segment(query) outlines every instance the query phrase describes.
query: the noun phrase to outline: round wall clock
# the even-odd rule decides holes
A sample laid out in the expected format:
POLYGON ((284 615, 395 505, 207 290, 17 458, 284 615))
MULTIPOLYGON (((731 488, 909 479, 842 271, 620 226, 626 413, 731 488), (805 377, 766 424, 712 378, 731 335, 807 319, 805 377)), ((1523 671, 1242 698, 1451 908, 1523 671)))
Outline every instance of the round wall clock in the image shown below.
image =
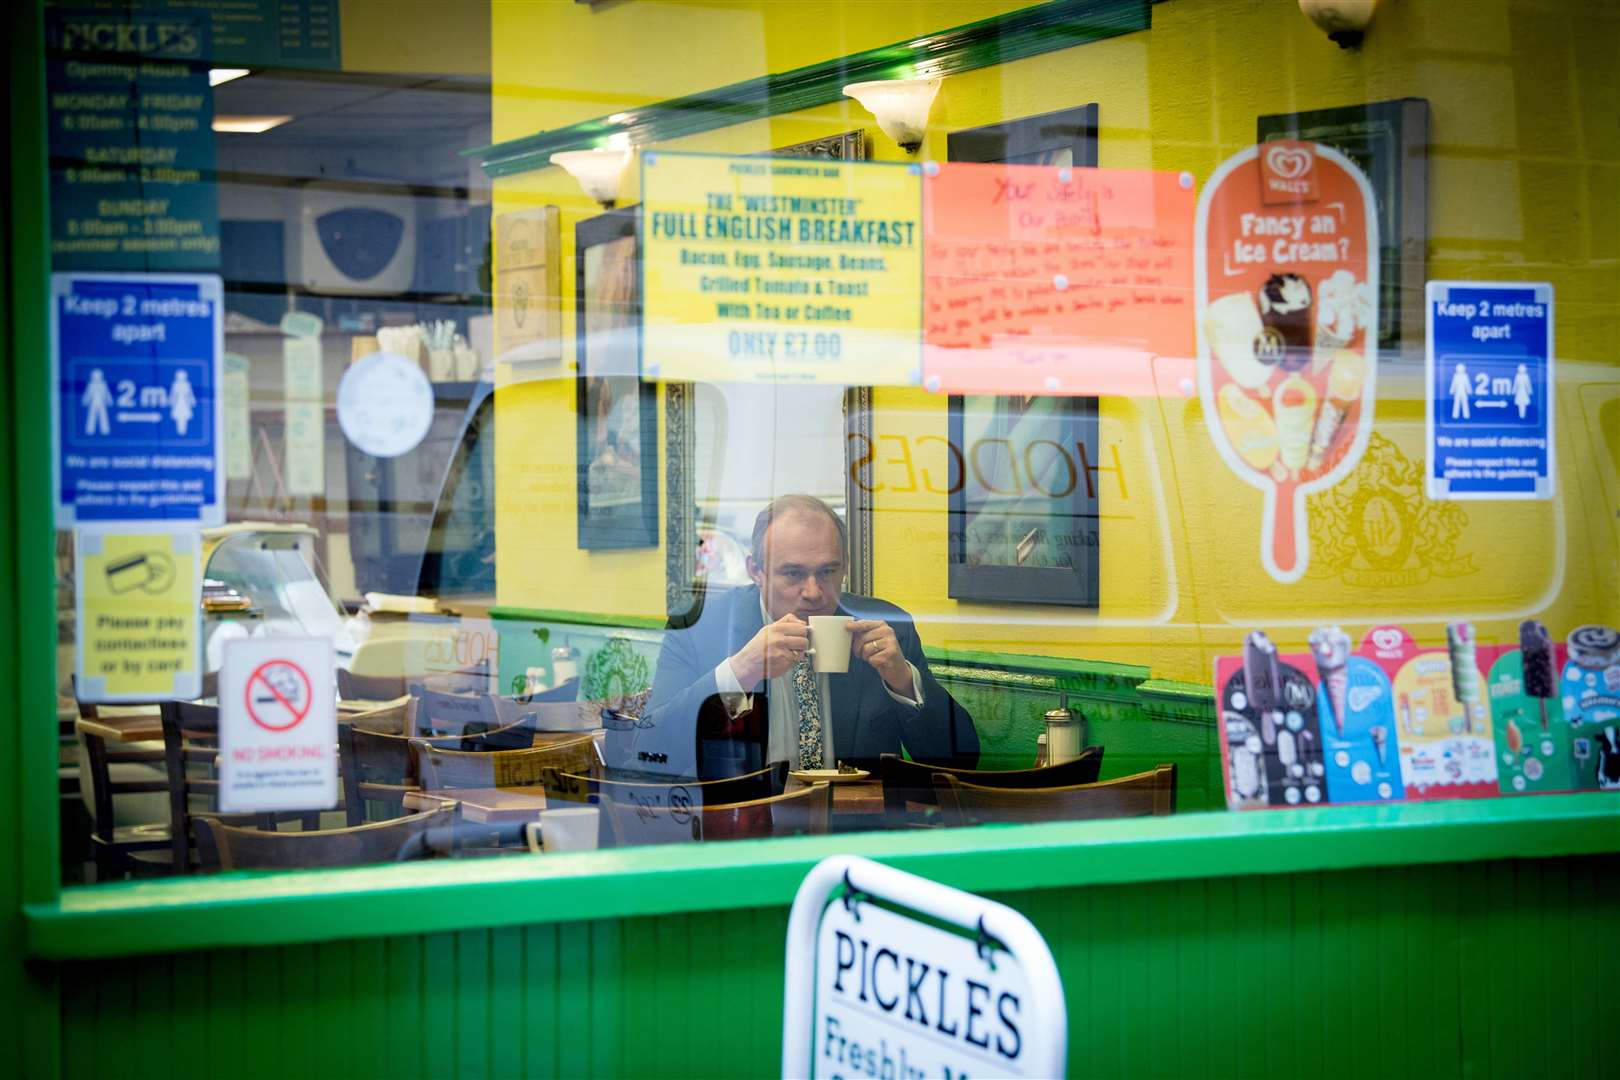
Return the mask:
POLYGON ((365 356, 348 368, 340 382, 337 397, 338 420, 345 437, 362 451, 383 458, 397 457, 415 448, 429 432, 434 412, 434 396, 431 384, 420 366, 395 353, 377 352, 365 356))

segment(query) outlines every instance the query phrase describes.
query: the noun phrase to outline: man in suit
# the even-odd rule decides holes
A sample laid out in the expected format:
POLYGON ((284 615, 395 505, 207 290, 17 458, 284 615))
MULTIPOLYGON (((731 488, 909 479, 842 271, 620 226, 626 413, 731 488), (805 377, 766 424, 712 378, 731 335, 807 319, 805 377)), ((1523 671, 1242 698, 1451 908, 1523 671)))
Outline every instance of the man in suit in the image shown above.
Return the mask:
POLYGON ((656 771, 715 779, 786 759, 790 768, 832 768, 839 762, 871 768, 882 754, 906 752, 915 760, 971 768, 978 760, 979 741, 971 719, 931 674, 911 618, 898 607, 873 598, 841 594, 848 538, 843 520, 821 500, 800 494, 776 498, 757 518, 748 570, 755 586, 710 599, 695 624, 665 636, 637 754, 656 771), (835 614, 852 615, 851 661, 847 673, 815 673, 809 665, 809 617, 835 614))

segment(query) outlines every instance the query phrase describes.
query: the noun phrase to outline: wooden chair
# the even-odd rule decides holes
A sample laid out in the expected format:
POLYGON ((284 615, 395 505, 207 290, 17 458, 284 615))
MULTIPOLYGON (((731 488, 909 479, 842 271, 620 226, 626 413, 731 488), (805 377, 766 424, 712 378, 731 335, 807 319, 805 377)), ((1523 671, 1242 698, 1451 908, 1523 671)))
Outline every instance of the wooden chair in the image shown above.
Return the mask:
MULTIPOLYGON (((601 776, 599 767, 593 776, 546 769, 544 783, 548 802, 596 802, 599 806, 609 802, 667 809, 683 808, 688 810, 753 801, 783 795, 789 769, 784 760, 756 772, 718 780, 666 783, 624 780, 601 776)), ((604 820, 598 846, 615 846, 617 835, 604 820)))
MULTIPOLYGON (((374 713, 363 713, 350 718, 349 723, 339 724, 339 747, 346 817, 349 827, 357 826, 369 820, 390 820, 405 813, 403 802, 405 793, 422 788, 415 758, 411 751, 412 737, 397 730, 377 730, 369 725, 374 713), (382 804, 384 811, 380 818, 369 813, 374 804, 382 804)), ((461 736, 422 740, 439 749, 477 749, 477 738, 466 739, 461 736)))
POLYGON ((455 809, 448 808, 355 827, 301 832, 267 832, 230 826, 216 819, 198 818, 196 839, 203 870, 337 867, 389 862, 449 851, 455 822, 455 809))
POLYGON ((169 824, 162 822, 117 825, 114 798, 122 795, 167 793, 170 786, 162 770, 167 751, 155 749, 109 751, 104 737, 84 731, 85 762, 91 802, 91 842, 97 882, 113 880, 130 871, 138 875, 162 871, 169 865, 172 849, 169 824), (130 775, 141 771, 130 766, 158 766, 158 772, 151 776, 130 775))
POLYGON ((596 795, 600 799, 612 795, 623 798, 633 795, 667 805, 675 792, 684 792, 695 806, 707 806, 750 801, 784 794, 788 772, 787 762, 782 761, 760 770, 739 776, 707 781, 672 782, 653 782, 621 779, 612 775, 587 775, 548 769, 544 780, 548 794, 564 801, 585 801, 589 795, 596 795))
POLYGON ((345 701, 389 702, 408 694, 408 681, 404 675, 393 676, 381 675, 359 675, 339 667, 336 671, 336 682, 339 698, 345 701))
POLYGON ((630 846, 689 841, 734 839, 826 833, 831 801, 831 784, 811 785, 777 796, 735 803, 700 806, 684 805, 678 802, 660 806, 640 801, 633 796, 618 799, 610 788, 600 803, 616 846, 630 846))
POLYGON ((232 825, 256 825, 264 831, 275 831, 280 821, 297 820, 306 832, 319 829, 319 811, 222 815, 217 812, 219 783, 215 768, 218 755, 219 712, 218 705, 166 701, 159 704, 163 736, 170 810, 169 841, 173 872, 186 874, 192 870, 191 852, 194 820, 201 817, 213 818, 232 825), (208 809, 193 811, 192 799, 201 799, 208 809))
POLYGON ((594 737, 586 734, 575 738, 523 749, 473 752, 444 749, 422 739, 413 739, 410 743, 423 788, 431 790, 525 787, 542 784, 547 768, 564 773, 588 772, 593 756, 594 737))
POLYGON ((1096 783, 1052 788, 1014 789, 991 788, 965 782, 950 773, 938 773, 935 782, 946 824, 952 826, 992 823, 1026 823, 1172 814, 1174 809, 1176 773, 1175 765, 1161 765, 1144 773, 1096 783))
POLYGON ((878 770, 883 789, 886 822, 889 826, 937 824, 937 816, 930 813, 938 804, 933 778, 937 774, 950 774, 965 782, 985 787, 1008 789, 1060 787, 1094 783, 1098 780, 1104 752, 1103 746, 1087 746, 1076 758, 1060 764, 1021 770, 982 770, 935 766, 908 760, 894 754, 882 754, 878 770))

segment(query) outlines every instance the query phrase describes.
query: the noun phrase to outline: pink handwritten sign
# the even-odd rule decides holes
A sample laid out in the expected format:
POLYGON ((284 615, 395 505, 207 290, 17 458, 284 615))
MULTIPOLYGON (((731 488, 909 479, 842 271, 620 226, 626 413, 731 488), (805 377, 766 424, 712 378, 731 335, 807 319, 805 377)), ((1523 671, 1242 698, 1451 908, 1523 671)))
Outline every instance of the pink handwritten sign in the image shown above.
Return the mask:
POLYGON ((924 383, 930 391, 969 394, 1148 395, 1177 392, 1194 371, 1196 331, 1192 297, 1194 192, 1178 173, 1016 165, 949 163, 924 169, 924 383))

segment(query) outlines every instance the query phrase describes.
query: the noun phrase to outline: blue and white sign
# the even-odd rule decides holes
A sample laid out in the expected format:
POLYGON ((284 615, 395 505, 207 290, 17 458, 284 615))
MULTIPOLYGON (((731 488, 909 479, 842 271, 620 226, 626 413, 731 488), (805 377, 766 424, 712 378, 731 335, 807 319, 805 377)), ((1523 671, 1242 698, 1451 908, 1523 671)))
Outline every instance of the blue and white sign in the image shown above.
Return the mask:
POLYGON ((208 527, 224 520, 223 417, 222 283, 218 275, 54 274, 51 319, 55 396, 54 418, 56 519, 59 528, 90 522, 186 522, 208 527))
POLYGON ((1553 288, 1545 283, 1483 283, 1432 281, 1426 287, 1427 335, 1426 366, 1427 379, 1426 442, 1429 452, 1425 491, 1430 499, 1547 499, 1553 495, 1553 288))

